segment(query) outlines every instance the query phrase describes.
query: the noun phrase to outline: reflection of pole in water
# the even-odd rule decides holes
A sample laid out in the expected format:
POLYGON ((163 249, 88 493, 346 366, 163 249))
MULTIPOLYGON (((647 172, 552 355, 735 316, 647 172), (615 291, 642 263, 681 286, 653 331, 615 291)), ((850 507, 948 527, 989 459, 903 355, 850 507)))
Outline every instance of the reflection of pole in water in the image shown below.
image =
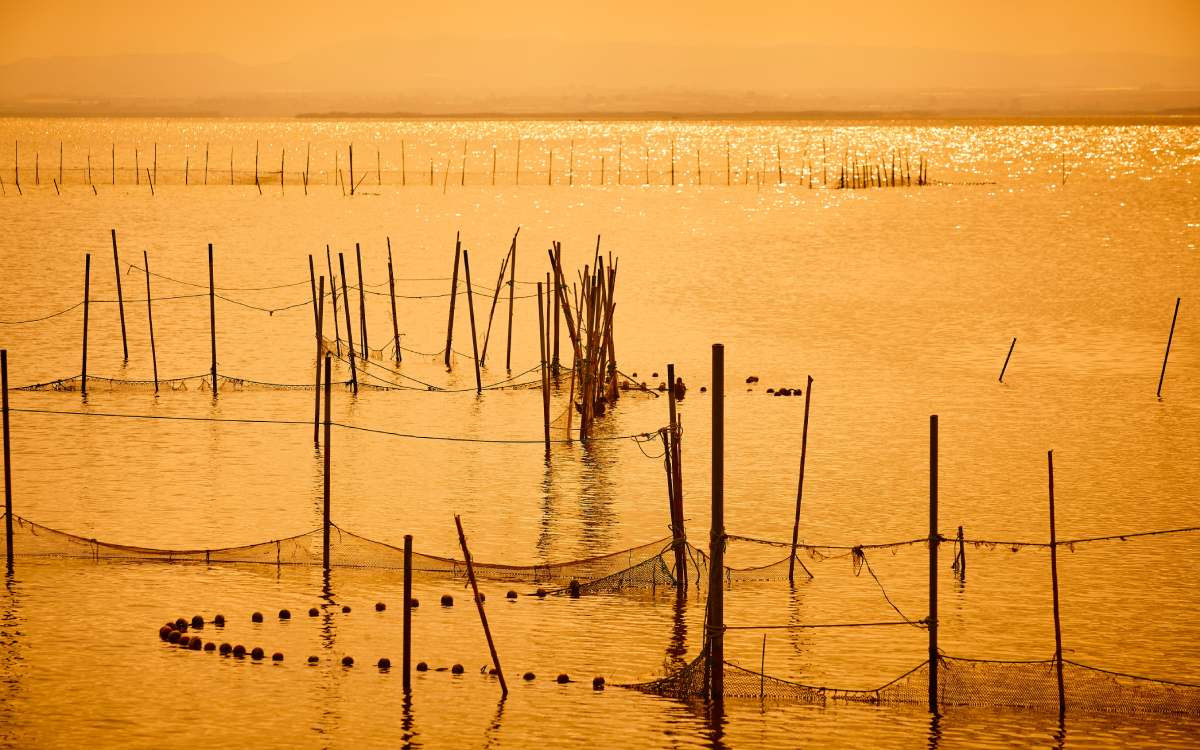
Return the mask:
POLYGON ((684 591, 677 588, 678 593, 675 599, 673 611, 673 619, 671 635, 666 650, 667 672, 674 672, 686 666, 687 642, 687 626, 686 613, 687 599, 684 591))

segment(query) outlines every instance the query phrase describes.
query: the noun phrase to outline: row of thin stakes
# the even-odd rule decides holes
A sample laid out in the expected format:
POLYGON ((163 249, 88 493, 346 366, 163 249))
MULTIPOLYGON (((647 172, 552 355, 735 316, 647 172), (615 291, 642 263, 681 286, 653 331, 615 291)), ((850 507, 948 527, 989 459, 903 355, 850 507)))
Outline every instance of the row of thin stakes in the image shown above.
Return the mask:
MULTIPOLYGON (((570 434, 573 415, 578 411, 580 440, 587 440, 595 422, 620 395, 614 332, 615 295, 618 265, 610 253, 605 261, 598 236, 592 261, 569 284, 562 263, 562 243, 554 242, 548 253, 550 268, 543 281, 536 282, 538 307, 538 334, 545 450, 550 450, 550 381, 560 377, 560 331, 565 327, 572 359, 565 430, 570 434)), ((463 247, 460 233, 455 239, 444 361, 446 368, 451 368, 460 270, 467 299, 476 392, 483 393, 481 367, 485 365, 495 312, 504 286, 508 285, 508 322, 505 367, 510 374, 519 227, 501 263, 484 333, 479 336, 468 248, 463 247)), ((357 326, 351 316, 344 254, 339 252, 336 275, 330 248, 326 247, 334 332, 334 351, 350 365, 352 392, 358 393, 359 361, 368 362, 371 354, 363 279, 361 245, 355 244, 359 296, 357 326), (346 347, 342 349, 342 325, 345 329, 346 347), (339 285, 342 317, 339 324, 339 285), (359 346, 354 345, 356 327, 359 346)), ((318 276, 312 255, 308 257, 313 303, 317 358, 314 442, 320 410, 320 357, 326 346, 324 334, 325 275, 318 276)), ((388 237, 388 283, 392 330, 392 354, 397 367, 404 360, 395 297, 394 266, 388 237)))
MULTIPOLYGON (((653 167, 649 145, 644 145, 639 165, 626 165, 624 142, 619 142, 615 168, 610 167, 608 154, 599 156, 598 185, 704 184, 713 185, 752 184, 788 184, 797 183, 812 189, 819 170, 807 146, 797 166, 786 167, 782 145, 775 144, 775 165, 769 165, 765 158, 757 165, 746 155, 744 166, 734 167, 731 143, 725 142, 724 169, 704 169, 701 148, 696 148, 694 169, 677 155, 676 140, 671 138, 669 168, 653 167)), ((916 157, 915 175, 908 148, 890 148, 871 158, 846 146, 840 160, 829 161, 829 140, 822 138, 818 187, 837 189, 922 186, 930 184, 927 159, 922 155, 916 157)), ((230 146, 228 170, 212 168, 210 144, 205 144, 203 164, 197 166, 194 180, 190 156, 185 156, 181 176, 183 185, 225 184, 251 184, 262 194, 263 187, 277 184, 284 192, 289 181, 302 186, 306 195, 312 180, 311 144, 306 144, 303 169, 288 171, 287 148, 280 150, 279 170, 262 168, 259 142, 255 141, 254 170, 235 170, 235 149, 230 146)), ((571 139, 564 169, 555 175, 555 147, 547 145, 545 183, 538 171, 535 183, 521 182, 521 152, 524 139, 518 138, 512 171, 499 172, 499 147, 492 143, 490 172, 479 173, 495 187, 499 173, 511 177, 511 184, 596 184, 597 169, 576 170, 575 142, 571 139)), ((374 185, 393 183, 396 175, 401 186, 424 184, 435 187, 439 171, 444 192, 454 174, 450 158, 442 169, 430 158, 428 172, 408 170, 407 141, 400 140, 400 169, 384 170, 381 149, 375 148, 374 185)), ((345 194, 356 195, 373 170, 355 172, 354 145, 347 146, 346 171, 342 167, 341 150, 335 151, 332 169, 322 174, 345 194)), ((143 167, 141 150, 133 148, 133 184, 141 185, 144 178, 152 193, 159 182, 158 144, 154 142, 149 163, 143 167)), ((63 144, 60 140, 57 176, 50 180, 59 193, 67 171, 80 173, 80 183, 96 188, 91 148, 86 153, 86 166, 64 167, 63 144)), ((118 174, 131 168, 118 166, 116 143, 111 144, 108 183, 118 185, 118 174)), ((13 182, 18 193, 22 194, 19 141, 14 142, 13 182)), ((465 140, 457 179, 459 186, 467 185, 469 141, 465 140)), ((34 151, 34 185, 41 185, 40 153, 34 151)), ((0 190, 7 194, 7 188, 0 174, 0 190)))

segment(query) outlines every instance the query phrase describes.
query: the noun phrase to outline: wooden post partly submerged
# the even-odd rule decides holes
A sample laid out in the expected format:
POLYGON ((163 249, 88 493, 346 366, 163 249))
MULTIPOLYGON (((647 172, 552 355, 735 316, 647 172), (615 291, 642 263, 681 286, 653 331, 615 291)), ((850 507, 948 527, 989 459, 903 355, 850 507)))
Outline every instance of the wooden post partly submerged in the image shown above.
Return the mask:
POLYGON ((938 547, 940 539, 938 531, 938 415, 930 415, 929 453, 929 535, 928 539, 929 559, 929 598, 927 626, 928 630, 928 706, 930 713, 939 714, 938 694, 938 672, 939 658, 937 641, 938 635, 938 547))
POLYGON ((473 569, 473 562, 468 548, 460 517, 456 513, 455 520, 469 581, 488 645, 494 667, 502 689, 502 700, 507 697, 508 690, 501 666, 487 620, 483 600, 479 592, 473 569))
POLYGON ((13 516, 12 502, 9 401, 7 350, 0 350, 0 391, 2 391, 2 426, 3 448, 5 515, 5 527, 7 571, 11 576, 14 566, 13 560, 14 552, 12 520, 13 516))
POLYGON ((796 506, 792 538, 791 554, 789 560, 789 584, 794 583, 794 571, 798 538, 798 532, 801 512, 806 460, 807 437, 809 418, 812 385, 813 379, 808 375, 805 393, 805 407, 803 419, 801 453, 796 506))
POLYGON ((365 360, 369 359, 370 352, 368 343, 367 332, 367 322, 365 308, 365 286, 362 269, 360 243, 355 243, 360 305, 359 311, 361 342, 362 358, 365 360))
POLYGON ((338 277, 334 275, 331 258, 331 251, 328 243, 326 248, 327 258, 327 264, 330 282, 330 286, 332 315, 335 332, 335 351, 339 357, 341 356, 340 335, 338 319, 337 298, 337 281, 338 277))
POLYGON ((1166 348, 1164 355, 1164 359, 1157 388, 1156 397, 1161 398, 1161 391, 1163 383, 1174 331, 1181 300, 1181 298, 1177 298, 1174 310, 1170 331, 1166 348))
POLYGON ((513 313, 515 282, 515 272, 517 257, 516 236, 515 234, 511 250, 511 260, 509 266, 510 277, 509 286, 508 325, 507 335, 506 358, 506 371, 511 373, 511 361, 513 313))
POLYGON ((723 669, 724 660, 723 637, 724 633, 723 610, 724 575, 723 555, 725 542, 724 521, 724 350, 723 344, 713 344, 712 349, 712 431, 710 565, 708 623, 706 636, 707 646, 708 698, 716 704, 723 703, 724 690, 723 669))
POLYGON ((681 432, 677 412, 677 396, 675 386, 675 366, 671 362, 667 366, 668 389, 669 427, 670 441, 668 447, 671 471, 670 484, 671 489, 670 508, 671 525, 676 577, 679 591, 684 592, 688 587, 686 537, 685 522, 683 513, 682 474, 680 465, 681 453, 679 443, 681 432))
POLYGON ((541 388, 542 393, 543 411, 544 440, 546 455, 550 455, 551 446, 550 439, 550 417, 549 384, 547 373, 547 352, 545 331, 546 327, 543 311, 543 292, 542 283, 538 281, 537 288, 540 358, 541 388))
POLYGON ((358 386, 351 320, 348 302, 348 292, 344 262, 344 254, 339 252, 339 268, 341 276, 343 307, 345 322, 347 329, 347 354, 351 369, 351 380, 352 392, 357 396, 358 386))
POLYGON ((1063 673, 1062 645, 1059 600, 1059 592, 1057 566, 1057 551, 1055 516, 1054 482, 1053 461, 1053 450, 1047 451, 1048 471, 1050 538, 1050 552, 1053 616, 1055 636, 1055 662, 1057 682, 1059 716, 1061 720, 1065 714, 1065 694, 1063 673))
POLYGON ((388 259, 388 272, 389 292, 391 308, 391 315, 393 324, 395 355, 395 361, 398 363, 402 362, 402 355, 399 336, 397 311, 395 293, 394 276, 390 237, 387 237, 388 259))
POLYGON ((208 263, 210 287, 210 329, 212 390, 214 399, 218 394, 217 356, 215 322, 215 287, 213 249, 212 243, 208 243, 208 263))
POLYGON ((113 249, 113 253, 119 314, 121 327, 123 354, 123 361, 128 362, 128 351, 121 279, 121 273, 115 228, 110 230, 113 249))
POLYGON ((405 693, 411 692, 411 626, 412 592, 412 535, 405 535, 404 540, 403 608, 402 673, 402 688, 405 693))
POLYGON ((323 533, 323 568, 327 573, 330 568, 330 527, 331 487, 331 356, 326 354, 324 360, 324 439, 323 462, 323 521, 322 525, 323 533))
POLYGON ((458 277, 461 254, 461 233, 456 233, 455 253, 452 276, 452 285, 450 295, 449 313, 446 344, 444 355, 444 365, 449 369, 452 355, 452 341, 455 305, 457 294, 458 277))
POLYGON ((1003 383, 1003 378, 1008 364, 1016 344, 1017 338, 1014 337, 1011 343, 999 376, 999 382, 1003 383))
POLYGON ((465 248, 462 252, 462 259, 464 271, 472 342, 472 352, 477 389, 477 393, 482 393, 482 386, 479 359, 479 353, 473 304, 473 293, 469 265, 469 253, 465 248))
POLYGON ((314 445, 319 445, 320 409, 321 405, 321 356, 323 341, 323 302, 325 278, 321 275, 318 285, 318 303, 315 327, 316 339, 316 357, 314 423, 314 445))
POLYGON ((159 389, 154 331, 152 311, 152 305, 150 272, 148 266, 148 253, 143 251, 146 286, 148 320, 155 393, 158 393, 159 389))
POLYGON ((83 316, 81 382, 80 387, 82 396, 86 397, 87 391, 87 361, 88 339, 89 308, 90 286, 90 254, 85 254, 85 279, 83 316))

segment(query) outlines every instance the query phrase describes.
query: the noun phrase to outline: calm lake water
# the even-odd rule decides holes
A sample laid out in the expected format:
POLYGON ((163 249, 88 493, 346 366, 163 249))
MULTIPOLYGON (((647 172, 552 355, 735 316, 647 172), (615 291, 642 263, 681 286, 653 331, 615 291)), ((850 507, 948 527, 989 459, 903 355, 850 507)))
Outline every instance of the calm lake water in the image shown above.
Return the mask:
MULTIPOLYGON (((0 338, 15 386, 79 374, 83 310, 21 325, 79 303, 86 253, 92 254, 88 373, 131 380, 152 376, 141 256, 147 251, 153 272, 154 320, 159 376, 200 376, 210 365, 207 298, 207 246, 214 245, 219 371, 264 383, 307 384, 314 377, 308 254, 327 276, 326 244, 351 265, 359 242, 367 284, 385 282, 390 237, 404 346, 425 353, 443 348, 455 233, 470 252, 473 283, 488 290, 519 225, 517 279, 544 280, 549 243, 561 240, 568 270, 590 263, 596 245, 620 259, 614 328, 619 369, 656 386, 671 361, 691 388, 682 404, 685 507, 690 540, 707 547, 710 492, 710 344, 727 347, 726 530, 734 535, 790 539, 804 399, 769 397, 767 387, 813 385, 801 540, 838 546, 918 538, 928 533, 928 415, 941 418, 941 530, 947 537, 1047 541, 1046 450, 1054 449, 1060 539, 1200 525, 1200 341, 1194 311, 1200 296, 1200 130, 1193 126, 771 123, 0 119, 0 177, 0 338), (933 186, 849 191, 822 189, 846 158, 889 166, 926 159, 933 186), (110 234, 119 239, 129 358, 123 362, 110 234), (1161 400, 1155 394, 1176 298, 1183 298, 1161 400), (356 196, 347 196, 349 145, 354 143, 356 196), (1013 337, 1018 340, 1002 384, 996 380, 1013 337)), ((467 592, 453 582, 419 581, 413 656, 435 667, 464 663, 466 674, 419 673, 406 703, 398 675, 372 666, 381 655, 399 662, 401 579, 397 571, 267 567, 21 559, 0 593, 0 743, 12 746, 530 746, 583 747, 1004 746, 1195 747, 1200 721, 1068 714, 954 709, 935 722, 921 707, 797 706, 734 699, 717 718, 702 707, 615 688, 593 692, 593 674, 614 684, 656 678, 693 659, 702 644, 703 599, 654 593, 503 600, 511 584, 485 583, 489 617, 513 695, 499 706, 496 680, 478 674, 489 654, 467 592), (155 634, 163 620, 222 612, 230 619, 221 639, 285 652, 282 664, 240 662, 163 646, 155 634), (330 613, 313 621, 302 614, 322 602, 330 613)), ((289 537, 321 524, 322 458, 308 426, 123 419, 13 412, 14 512, 49 527, 104 541, 163 548, 215 548, 289 537)), ((341 527, 393 545, 412 533, 418 552, 459 556, 453 514, 460 513, 476 560, 530 565, 602 554, 668 536, 666 485, 657 446, 624 439, 554 445, 548 461, 539 443, 450 442, 341 430, 333 433, 332 516, 341 527)), ((1200 684, 1200 546, 1187 534, 1064 548, 1059 560, 1066 658, 1121 672, 1200 684)), ((956 582, 943 546, 940 648, 950 656, 1042 660, 1054 652, 1048 556, 1044 549, 968 548, 969 575, 956 582)), ((443 391, 334 391, 335 421, 423 436, 540 439, 542 401, 536 388, 475 393, 471 360, 406 353, 401 372, 443 391)), ((876 688, 927 658, 923 629, 765 630, 729 631, 727 659, 784 678, 841 688, 876 688)), ((727 625, 894 621, 877 583, 844 558, 806 559, 812 581, 737 583, 726 594, 727 625)), ((13 392, 13 409, 310 421, 312 391, 256 388, 209 392, 92 387, 92 392, 13 392)), ((921 545, 867 553, 894 606, 914 620, 926 614, 927 549, 921 545)), ((666 399, 630 393, 597 424, 600 437, 652 432, 667 422, 666 399)), ((536 307, 516 300, 511 374, 537 364, 536 307)), ((506 300, 493 322, 484 383, 505 380, 506 300)), ((387 298, 367 297, 370 346, 385 346, 392 333, 387 298)), ((459 296, 453 348, 470 352, 468 308, 459 296)), ((738 545, 727 562, 740 568, 782 556, 738 545)), ((552 413, 566 410, 565 379, 552 413)))

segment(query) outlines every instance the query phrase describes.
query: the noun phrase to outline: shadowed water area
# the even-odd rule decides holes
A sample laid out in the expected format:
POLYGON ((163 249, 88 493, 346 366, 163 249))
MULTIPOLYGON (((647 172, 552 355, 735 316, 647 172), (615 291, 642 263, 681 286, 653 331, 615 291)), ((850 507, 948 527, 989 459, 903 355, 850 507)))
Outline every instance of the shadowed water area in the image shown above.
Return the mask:
MULTIPOLYGON (((142 251, 149 253, 159 377, 202 376, 210 367, 207 243, 214 245, 218 372, 250 382, 311 385, 315 351, 307 255, 327 277, 326 243, 354 285, 361 245, 370 347, 391 344, 386 241, 390 236, 404 361, 358 373, 363 384, 416 386, 410 390, 333 390, 332 421, 409 436, 336 428, 332 440, 332 518, 342 529, 395 546, 412 533, 418 553, 461 558, 452 514, 460 513, 476 561, 530 565, 597 556, 670 536, 661 443, 611 439, 542 445, 542 401, 537 387, 474 391, 468 312, 460 279, 451 370, 442 364, 456 231, 469 251, 480 340, 499 268, 519 225, 517 281, 545 281, 549 244, 561 240, 567 272, 591 263, 595 247, 620 259, 614 325, 618 369, 654 388, 672 361, 690 389, 681 403, 684 499, 689 541, 708 548, 712 342, 726 344, 726 531, 735 535, 790 541, 805 399, 765 393, 814 379, 800 540, 842 546, 916 539, 928 534, 928 415, 940 415, 940 533, 992 540, 1048 541, 1046 450, 1054 449, 1058 538, 1069 539, 1200 525, 1200 343, 1193 313, 1200 300, 1200 137, 1195 126, 1129 125, 329 121, 0 119, 0 143, 19 144, 21 195, 17 195, 12 151, 0 156, 0 346, 7 349, 12 387, 79 375, 83 308, 35 322, 83 300, 84 253, 92 253, 88 373, 125 380, 152 378, 142 251), (892 154, 909 155, 913 186, 835 191, 834 170, 853 156, 888 169, 892 154), (129 359, 123 362, 110 229, 117 229, 129 359), (1176 298, 1182 299, 1160 400, 1155 394, 1176 298), (341 186, 354 142, 356 196, 341 186), (1014 336, 1018 339, 1002 383, 997 375, 1014 336), (919 157, 933 185, 915 185, 919 157)), ((611 687, 660 677, 692 661, 703 643, 704 591, 678 601, 672 589, 536 598, 534 585, 484 580, 488 615, 512 692, 503 706, 468 590, 458 580, 418 579, 412 657, 429 663, 406 702, 398 673, 373 666, 381 655, 399 663, 401 574, 377 568, 255 565, 21 558, 0 592, 0 743, 13 746, 316 746, 752 746, 1005 747, 1009 746, 1194 747, 1200 719, 1068 712, 959 708, 934 721, 922 706, 808 705, 730 699, 723 710, 611 687), (228 625, 203 636, 285 653, 282 663, 242 661, 167 646, 156 637, 163 621, 224 613, 228 625)), ((229 384, 218 395, 190 386, 11 392, 14 513, 50 528, 121 545, 202 550, 287 538, 321 526, 323 450, 312 445, 313 391, 229 384), (123 419, 18 410, 293 421, 308 425, 123 419)), ((1199 534, 1180 534, 1059 549, 1064 657, 1118 672, 1200 684, 1199 534)), ((1045 548, 968 545, 965 581, 951 573, 952 546, 941 545, 940 647, 948 656, 1037 661, 1054 653, 1049 557, 1045 548)), ((918 545, 866 552, 873 577, 849 555, 800 554, 812 580, 735 581, 725 593, 727 626, 920 620, 927 613, 928 549, 918 545)), ((896 628, 732 630, 725 636, 728 661, 808 685, 873 690, 927 659, 926 630, 896 628)), ((530 284, 516 284, 510 371, 506 370, 507 294, 497 304, 482 382, 537 381, 537 312, 530 284)), ((667 399, 629 391, 596 424, 599 439, 653 432, 667 423, 667 399)), ((727 564, 744 567, 777 561, 787 550, 731 543, 727 564)), ((567 410, 567 378, 552 391, 552 416, 567 410)))

